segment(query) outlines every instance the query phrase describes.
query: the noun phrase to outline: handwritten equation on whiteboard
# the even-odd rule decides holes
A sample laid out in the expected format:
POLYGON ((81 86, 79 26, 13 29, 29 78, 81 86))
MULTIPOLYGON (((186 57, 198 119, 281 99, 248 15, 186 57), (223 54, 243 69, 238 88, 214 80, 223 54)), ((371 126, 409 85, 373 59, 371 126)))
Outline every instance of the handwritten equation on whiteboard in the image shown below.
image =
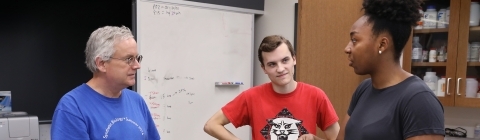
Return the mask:
MULTIPOLYGON (((142 95, 147 103, 151 112, 152 118, 156 121, 160 121, 164 124, 175 123, 175 110, 181 109, 185 105, 189 106, 191 105, 195 105, 195 97, 197 94, 194 90, 196 89, 183 84, 177 84, 180 83, 190 83, 195 82, 195 77, 186 75, 167 74, 160 78, 159 75, 157 79, 157 70, 147 66, 147 70, 144 76, 142 76, 142 81, 147 81, 157 86, 155 88, 145 92, 142 95), (166 86, 169 88, 164 88, 166 86)), ((168 127, 163 126, 162 128, 159 124, 155 126, 165 134, 171 133, 168 127)))
POLYGON ((153 4, 153 15, 159 15, 174 16, 179 15, 181 14, 180 7, 176 6, 167 5, 157 4, 153 4))

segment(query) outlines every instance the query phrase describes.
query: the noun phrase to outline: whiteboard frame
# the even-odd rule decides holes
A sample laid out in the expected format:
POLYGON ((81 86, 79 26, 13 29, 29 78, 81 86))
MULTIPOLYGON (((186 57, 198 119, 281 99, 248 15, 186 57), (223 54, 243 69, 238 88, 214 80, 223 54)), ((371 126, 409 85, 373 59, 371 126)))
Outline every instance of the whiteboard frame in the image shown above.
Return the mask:
MULTIPOLYGON (((241 13, 251 14, 252 18, 252 36, 251 43, 252 51, 251 72, 250 83, 249 87, 253 87, 254 83, 254 77, 253 79, 255 66, 254 66, 256 58, 255 55, 255 35, 254 31, 255 25, 255 14, 263 14, 263 12, 264 11, 241 8, 211 4, 210 4, 195 2, 180 0, 132 0, 132 32, 134 36, 135 40, 138 40, 137 35, 137 20, 138 22, 137 13, 137 7, 138 9, 137 1, 149 2, 156 3, 162 3, 176 5, 191 7, 200 8, 210 9, 214 10, 225 11, 241 13)), ((140 73, 137 72, 136 77, 136 83, 132 86, 132 90, 138 92, 138 85, 140 85, 141 81, 140 76, 141 78, 140 73)), ((138 49, 139 53, 140 51, 140 46, 138 49)))
POLYGON ((159 2, 167 4, 174 4, 184 6, 191 6, 207 8, 212 9, 220 10, 224 10, 228 11, 244 13, 255 14, 264 14, 264 11, 260 10, 249 9, 245 8, 241 8, 229 6, 227 6, 212 4, 197 2, 182 0, 138 0, 136 1, 153 2, 159 2))
POLYGON ((251 44, 252 49, 251 58, 252 58, 251 65, 252 65, 251 70, 250 85, 247 86, 252 87, 253 87, 254 83, 255 64, 256 57, 255 54, 256 50, 255 49, 255 31, 254 33, 255 29, 255 15, 252 15, 252 46, 251 44))

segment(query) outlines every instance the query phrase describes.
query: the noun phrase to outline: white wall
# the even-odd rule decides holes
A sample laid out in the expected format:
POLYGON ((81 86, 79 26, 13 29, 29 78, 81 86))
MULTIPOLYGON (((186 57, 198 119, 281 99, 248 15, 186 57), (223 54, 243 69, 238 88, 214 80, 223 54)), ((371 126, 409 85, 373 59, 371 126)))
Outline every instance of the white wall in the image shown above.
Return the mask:
POLYGON ((255 40, 254 38, 255 46, 255 52, 254 75, 254 80, 253 85, 259 85, 270 81, 267 75, 263 71, 258 60, 258 55, 257 51, 260 43, 265 36, 274 35, 274 34, 283 36, 290 41, 293 46, 294 42, 294 17, 295 19, 294 12, 295 8, 294 6, 299 0, 265 0, 264 15, 256 16, 255 21, 255 34, 254 32, 255 40))

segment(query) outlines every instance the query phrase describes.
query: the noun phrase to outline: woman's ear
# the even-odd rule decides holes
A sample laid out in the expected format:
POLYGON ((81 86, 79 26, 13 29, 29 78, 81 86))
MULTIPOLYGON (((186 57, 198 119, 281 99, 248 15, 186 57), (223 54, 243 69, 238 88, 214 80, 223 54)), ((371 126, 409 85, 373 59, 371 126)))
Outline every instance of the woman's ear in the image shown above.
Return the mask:
POLYGON ((387 50, 389 46, 389 39, 386 37, 381 37, 378 48, 379 53, 380 52, 385 52, 385 50, 387 50))

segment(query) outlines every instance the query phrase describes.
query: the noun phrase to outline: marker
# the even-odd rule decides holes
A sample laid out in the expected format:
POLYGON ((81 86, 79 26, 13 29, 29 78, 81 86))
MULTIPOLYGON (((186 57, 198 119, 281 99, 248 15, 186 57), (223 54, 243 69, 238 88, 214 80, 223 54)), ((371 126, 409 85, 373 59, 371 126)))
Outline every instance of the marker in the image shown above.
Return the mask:
POLYGON ((216 85, 243 85, 243 82, 215 82, 216 85))

